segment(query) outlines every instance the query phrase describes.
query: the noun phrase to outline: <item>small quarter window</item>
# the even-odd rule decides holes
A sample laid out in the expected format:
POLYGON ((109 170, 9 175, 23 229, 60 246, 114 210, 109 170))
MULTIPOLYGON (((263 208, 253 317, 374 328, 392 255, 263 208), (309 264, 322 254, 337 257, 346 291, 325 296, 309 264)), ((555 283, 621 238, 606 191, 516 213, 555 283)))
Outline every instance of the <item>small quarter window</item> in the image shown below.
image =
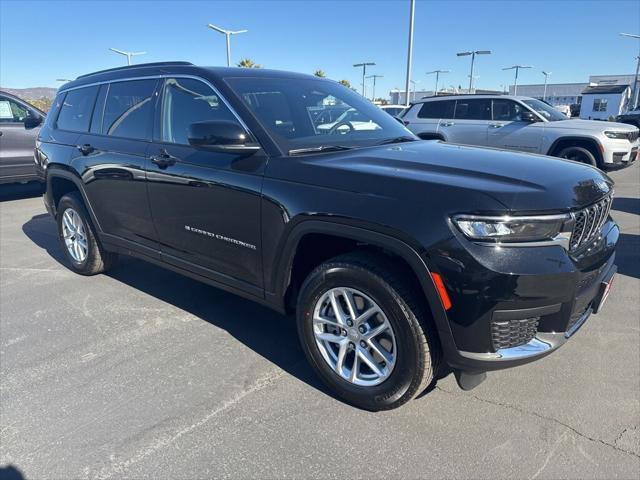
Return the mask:
POLYGON ((64 98, 57 121, 57 128, 64 130, 79 132, 87 132, 89 127, 92 112, 98 88, 96 85, 91 87, 81 88, 69 91, 64 98))

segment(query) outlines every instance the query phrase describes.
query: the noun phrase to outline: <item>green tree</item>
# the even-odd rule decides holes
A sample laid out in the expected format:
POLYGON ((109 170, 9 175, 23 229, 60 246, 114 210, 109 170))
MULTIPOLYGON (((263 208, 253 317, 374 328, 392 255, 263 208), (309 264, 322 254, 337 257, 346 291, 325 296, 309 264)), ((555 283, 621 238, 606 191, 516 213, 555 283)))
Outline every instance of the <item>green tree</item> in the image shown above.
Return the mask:
POLYGON ((351 84, 350 84, 349 80, 343 79, 339 81, 340 84, 348 88, 351 88, 351 84))
POLYGON ((262 66, 253 62, 254 61, 249 58, 245 58, 238 62, 237 65, 238 67, 245 68, 262 68, 262 66))
POLYGON ((323 78, 326 77, 326 73, 323 70, 319 69, 314 72, 314 74, 315 76, 323 78))

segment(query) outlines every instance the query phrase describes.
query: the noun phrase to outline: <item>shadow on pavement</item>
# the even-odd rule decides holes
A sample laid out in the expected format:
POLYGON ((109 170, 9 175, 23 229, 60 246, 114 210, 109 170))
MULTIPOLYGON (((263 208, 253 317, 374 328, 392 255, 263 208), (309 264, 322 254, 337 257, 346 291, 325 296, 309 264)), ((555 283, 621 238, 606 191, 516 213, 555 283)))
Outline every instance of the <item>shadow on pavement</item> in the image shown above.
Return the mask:
POLYGON ((618 273, 624 275, 635 278, 640 278, 640 235, 621 233, 620 235, 616 253, 616 264, 618 267, 618 273))
MULTIPOLYGON (((266 359, 293 376, 311 386, 333 397, 316 376, 308 364, 300 347, 294 319, 280 314, 258 304, 147 262, 129 257, 122 256, 117 264, 107 275, 129 286, 177 307, 205 321, 222 329, 266 359)), ((48 214, 35 216, 23 225, 23 231, 36 245, 45 250, 59 263, 68 267, 57 238, 55 222, 48 214)))
POLYGON ((24 184, 8 184, 0 185, 0 202, 16 200, 41 196, 43 193, 43 186, 38 182, 31 182, 24 184))
POLYGON ((633 214, 640 215, 640 198, 619 197, 615 197, 612 208, 614 210, 633 214))
POLYGON ((12 465, 9 465, 5 467, 0 467, 0 480, 25 480, 25 478, 19 469, 18 469, 12 465))

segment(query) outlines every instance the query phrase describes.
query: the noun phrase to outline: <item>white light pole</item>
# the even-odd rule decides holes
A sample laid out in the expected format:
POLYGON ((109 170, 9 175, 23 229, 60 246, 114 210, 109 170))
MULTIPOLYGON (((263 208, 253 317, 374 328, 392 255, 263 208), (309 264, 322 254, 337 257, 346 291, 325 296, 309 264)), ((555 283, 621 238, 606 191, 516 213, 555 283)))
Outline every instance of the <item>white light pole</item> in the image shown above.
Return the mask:
MULTIPOLYGON (((639 92, 639 87, 638 82, 640 67, 640 54, 636 58, 637 62, 635 76, 634 81, 634 85, 632 97, 632 109, 638 108, 639 92)), ((640 35, 631 34, 625 33, 620 33, 621 36, 623 36, 640 40, 640 35)))
POLYGON ((136 56, 146 54, 146 52, 130 52, 124 51, 114 48, 110 48, 108 49, 116 53, 127 57, 127 65, 131 65, 131 61, 133 56, 136 56))
POLYGON ((436 75, 436 80, 435 85, 434 96, 437 96, 438 92, 438 88, 439 76, 442 73, 448 73, 451 71, 449 70, 436 70, 434 71, 428 72, 426 73, 427 75, 434 74, 436 75))
POLYGON ((375 93, 376 79, 379 78, 383 78, 383 75, 374 75, 376 74, 365 77, 367 78, 371 78, 373 79, 372 92, 372 101, 375 101, 375 93))
POLYGON ((373 66, 377 65, 373 62, 364 62, 362 63, 354 64, 353 67, 362 67, 362 96, 365 97, 365 85, 366 67, 369 66, 373 66))
POLYGON ((207 26, 212 29, 216 31, 225 35, 226 39, 227 62, 227 66, 230 67, 231 65, 231 57, 230 40, 230 36, 238 34, 248 32, 246 29, 234 31, 228 30, 223 29, 212 24, 208 24, 207 26))
POLYGON ((407 61, 406 78, 405 87, 405 105, 409 107, 409 91, 411 76, 412 61, 413 41, 414 20, 415 10, 415 0, 410 0, 410 7, 409 30, 408 48, 407 61))
POLYGON ((542 71, 542 73, 545 77, 544 89, 543 94, 543 100, 546 100, 547 85, 548 77, 553 73, 551 72, 542 71))
POLYGON ((515 71, 514 93, 514 95, 517 95, 517 88, 518 74, 520 69, 526 69, 533 68, 532 66, 524 65, 513 65, 515 66, 507 67, 506 67, 501 70, 510 70, 514 69, 515 71))
POLYGON ((482 50, 478 51, 472 51, 460 52, 456 54, 458 57, 465 56, 472 56, 471 64, 471 68, 469 78, 470 78, 469 83, 469 92, 467 93, 472 93, 473 82, 474 76, 474 71, 475 55, 488 55, 492 53, 490 50, 482 50))

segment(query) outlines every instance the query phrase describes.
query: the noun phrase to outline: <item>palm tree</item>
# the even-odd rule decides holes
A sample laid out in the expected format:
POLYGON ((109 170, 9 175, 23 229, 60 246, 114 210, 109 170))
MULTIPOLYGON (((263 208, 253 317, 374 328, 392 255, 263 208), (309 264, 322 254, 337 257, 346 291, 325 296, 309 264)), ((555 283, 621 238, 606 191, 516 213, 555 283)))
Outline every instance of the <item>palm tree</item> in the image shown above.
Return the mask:
POLYGON ((262 66, 253 62, 254 61, 249 58, 245 58, 238 62, 237 65, 238 67, 245 68, 262 68, 262 66))
POLYGON ((339 81, 340 84, 348 88, 351 88, 351 84, 350 84, 349 80, 344 79, 339 81))
POLYGON ((314 74, 315 76, 324 78, 325 76, 326 78, 326 74, 323 70, 319 69, 314 72, 314 74))

